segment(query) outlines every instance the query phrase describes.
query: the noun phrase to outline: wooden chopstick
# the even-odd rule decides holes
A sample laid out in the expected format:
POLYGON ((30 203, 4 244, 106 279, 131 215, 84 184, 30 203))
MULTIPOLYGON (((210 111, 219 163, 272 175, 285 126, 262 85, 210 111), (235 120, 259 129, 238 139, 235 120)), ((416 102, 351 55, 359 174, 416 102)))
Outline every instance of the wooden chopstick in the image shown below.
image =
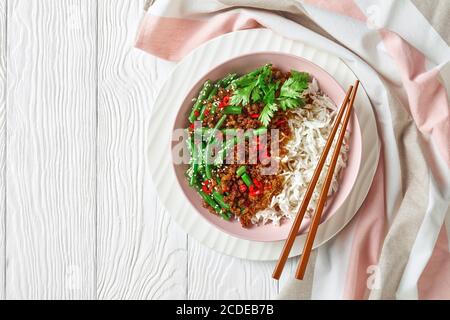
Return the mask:
POLYGON ((300 227, 309 203, 327 157, 337 131, 351 94, 354 86, 350 86, 339 111, 332 129, 318 163, 303 199, 299 210, 294 220, 289 233, 272 276, 275 279, 279 279, 289 255, 300 227))
MULTIPOLYGON (((309 230, 298 267, 296 271, 296 278, 301 280, 304 276, 310 255, 320 221, 323 210, 327 199, 328 193, 330 187, 337 162, 350 118, 358 87, 359 82, 357 79, 352 93, 349 104, 346 110, 343 122, 331 160, 324 184, 321 191, 316 209, 309 230)), ((339 123, 335 124, 339 126, 339 123)))

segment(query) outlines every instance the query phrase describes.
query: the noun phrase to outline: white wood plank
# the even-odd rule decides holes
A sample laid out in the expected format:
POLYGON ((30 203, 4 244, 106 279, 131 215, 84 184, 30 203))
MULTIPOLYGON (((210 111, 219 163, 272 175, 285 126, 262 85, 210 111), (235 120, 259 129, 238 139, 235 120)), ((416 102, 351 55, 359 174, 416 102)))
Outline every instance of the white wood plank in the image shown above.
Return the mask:
POLYGON ((149 137, 146 136, 146 128, 157 89, 173 64, 163 63, 145 53, 133 48, 137 27, 143 13, 144 1, 128 0, 120 1, 100 0, 98 13, 99 57, 98 153, 98 232, 98 262, 97 281, 98 297, 102 299, 141 299, 186 298, 186 236, 171 221, 169 215, 165 213, 158 202, 146 168, 146 151, 149 137))
POLYGON ((299 259, 299 257, 292 257, 294 258, 289 258, 286 263, 281 278, 280 276, 279 285, 279 290, 281 291, 289 284, 293 281, 297 281, 295 279, 295 274, 297 266, 299 259))
POLYGON ((236 258, 217 253, 210 249, 202 245, 192 238, 189 238, 188 247, 189 260, 188 261, 188 287, 189 299, 272 299, 278 294, 278 283, 271 278, 275 262, 263 262, 249 261, 236 258))
POLYGON ((7 15, 6 8, 6 0, 0 0, 0 299, 5 299, 5 220, 5 165, 6 161, 5 157, 6 137, 6 57, 6 19, 7 15))
POLYGON ((95 298, 95 220, 96 106, 96 1, 76 0, 57 1, 51 0, 9 0, 8 5, 8 42, 7 143, 6 176, 7 184, 6 207, 7 234, 6 245, 7 266, 6 275, 6 297, 10 299, 56 299, 95 298))

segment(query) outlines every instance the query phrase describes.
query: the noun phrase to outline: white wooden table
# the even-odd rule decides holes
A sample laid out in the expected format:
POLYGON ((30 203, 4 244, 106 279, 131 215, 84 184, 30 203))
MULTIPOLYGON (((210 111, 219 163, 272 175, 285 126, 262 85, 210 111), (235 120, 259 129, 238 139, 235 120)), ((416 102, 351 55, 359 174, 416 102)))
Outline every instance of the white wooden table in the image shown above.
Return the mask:
POLYGON ((189 299, 248 298, 274 298, 282 285, 270 279, 274 264, 245 261, 217 254, 190 238, 175 225, 159 203, 146 168, 146 127, 158 89, 173 65, 133 48, 133 42, 144 4, 144 0, 0 0, 0 297, 10 299, 151 299, 174 298, 189 299))

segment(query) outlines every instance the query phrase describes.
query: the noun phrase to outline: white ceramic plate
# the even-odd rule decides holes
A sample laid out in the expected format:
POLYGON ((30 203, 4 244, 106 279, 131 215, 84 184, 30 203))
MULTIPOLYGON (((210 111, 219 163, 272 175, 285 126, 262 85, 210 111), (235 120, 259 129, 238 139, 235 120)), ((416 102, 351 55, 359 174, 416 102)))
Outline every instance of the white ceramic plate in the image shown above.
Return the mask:
MULTIPOLYGON (((155 102, 149 128, 149 143, 148 157, 152 178, 160 199, 173 218, 188 234, 210 248, 228 255, 253 260, 275 260, 279 257, 284 241, 268 242, 249 241, 234 237, 214 227, 199 215, 184 195, 176 178, 171 159, 171 141, 173 125, 180 106, 193 84, 209 70, 228 59, 244 54, 265 51, 274 51, 288 53, 302 57, 316 64, 331 74, 344 89, 354 83, 356 78, 352 71, 338 58, 327 53, 299 42, 286 39, 266 29, 256 29, 236 32, 219 37, 204 44, 182 60, 176 67, 163 85, 155 102)), ((380 149, 375 119, 369 100, 361 84, 354 107, 361 128, 362 140, 362 154, 359 172, 352 190, 340 208, 328 219, 320 225, 315 240, 314 247, 318 247, 333 237, 352 219, 364 200, 372 182, 377 166, 380 149)), ((298 235, 290 256, 298 255, 304 243, 306 234, 298 235)))

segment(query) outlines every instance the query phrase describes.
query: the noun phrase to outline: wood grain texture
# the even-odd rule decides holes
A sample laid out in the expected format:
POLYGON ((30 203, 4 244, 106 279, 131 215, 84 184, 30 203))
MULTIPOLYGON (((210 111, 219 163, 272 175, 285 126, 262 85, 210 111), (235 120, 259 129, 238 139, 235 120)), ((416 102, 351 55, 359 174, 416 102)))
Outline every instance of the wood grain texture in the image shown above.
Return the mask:
POLYGON ((10 0, 8 4, 8 29, 7 152, 6 162, 7 172, 6 218, 7 224, 6 251, 7 264, 6 277, 6 299, 71 299, 95 297, 95 227, 96 153, 96 1, 76 0, 57 1, 51 0, 10 0))
POLYGON ((272 299, 278 294, 278 283, 270 277, 275 266, 275 262, 265 262, 249 261, 236 258, 217 253, 210 249, 202 245, 192 238, 189 238, 188 247, 189 260, 188 261, 188 287, 189 299, 272 299))
POLYGON ((98 123, 98 185, 97 200, 98 220, 97 237, 98 241, 97 254, 97 290, 99 299, 141 299, 186 298, 186 267, 187 263, 186 236, 172 223, 168 214, 164 212, 158 201, 146 167, 146 151, 148 139, 146 135, 146 127, 158 88, 166 73, 172 68, 172 64, 162 62, 132 47, 140 19, 143 13, 144 1, 127 0, 121 1, 99 0, 98 5, 98 43, 99 53, 98 60, 99 80, 98 123))
POLYGON ((148 136, 146 131, 157 91, 174 64, 162 61, 132 47, 145 0, 125 0, 72 0, 58 1, 0 0, 0 140, 0 298, 19 299, 169 299, 267 299, 275 297, 279 285, 270 278, 275 263, 246 261, 219 254, 187 237, 173 221, 158 200, 150 177, 147 159, 148 136))
POLYGON ((7 64, 6 57, 6 46, 7 42, 6 33, 7 18, 6 5, 6 0, 0 0, 0 299, 5 299, 5 265, 6 261, 5 252, 5 220, 6 216, 5 205, 6 183, 5 177, 6 149, 6 80, 7 82, 6 73, 7 64))
POLYGON ((281 291, 287 286, 291 284, 295 279, 295 274, 296 270, 299 260, 300 257, 292 257, 294 258, 289 258, 286 262, 282 275, 280 278, 279 283, 279 291, 281 291))

